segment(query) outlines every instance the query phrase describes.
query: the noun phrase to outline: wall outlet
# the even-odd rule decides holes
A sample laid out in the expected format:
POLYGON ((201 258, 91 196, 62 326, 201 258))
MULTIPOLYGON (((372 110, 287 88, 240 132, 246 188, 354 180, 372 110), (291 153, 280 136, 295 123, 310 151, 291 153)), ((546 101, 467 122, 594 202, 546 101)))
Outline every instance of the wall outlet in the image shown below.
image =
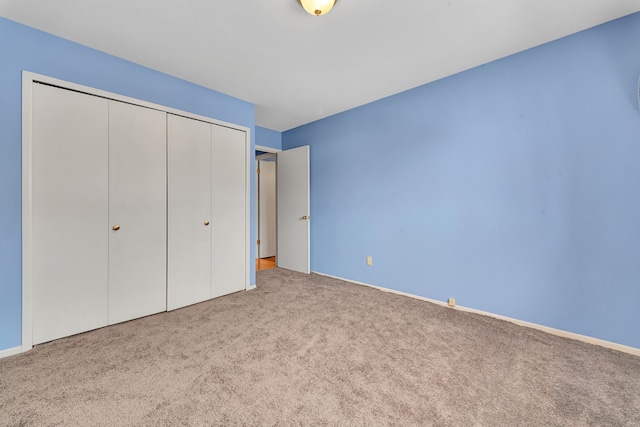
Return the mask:
POLYGON ((367 266, 372 266, 372 256, 367 256, 366 260, 367 266))
POLYGON ((448 302, 448 306, 453 307, 457 306, 456 305, 456 301, 455 298, 450 298, 446 301, 448 302))

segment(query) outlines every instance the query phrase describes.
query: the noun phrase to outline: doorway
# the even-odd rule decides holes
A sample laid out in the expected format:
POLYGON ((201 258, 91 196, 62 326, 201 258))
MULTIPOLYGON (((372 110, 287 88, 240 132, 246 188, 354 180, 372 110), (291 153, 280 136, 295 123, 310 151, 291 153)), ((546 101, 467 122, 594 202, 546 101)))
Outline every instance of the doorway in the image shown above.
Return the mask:
POLYGON ((307 274, 310 273, 310 190, 309 146, 302 146, 284 151, 256 145, 256 223, 257 236, 256 245, 256 259, 275 258, 271 261, 275 266, 307 274), (262 168, 261 173, 257 172, 262 168))
POLYGON ((257 228, 256 271, 266 270, 276 267, 277 237, 276 223, 277 219, 276 190, 276 153, 267 153, 260 151, 256 151, 256 184, 257 228))

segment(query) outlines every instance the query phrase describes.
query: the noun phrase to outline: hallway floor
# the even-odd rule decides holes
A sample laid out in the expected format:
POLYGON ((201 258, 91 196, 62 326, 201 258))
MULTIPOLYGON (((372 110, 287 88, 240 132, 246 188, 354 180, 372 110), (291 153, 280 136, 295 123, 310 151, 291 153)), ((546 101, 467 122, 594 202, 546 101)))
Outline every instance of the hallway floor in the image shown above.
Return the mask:
POLYGON ((256 271, 269 270, 267 269, 275 268, 276 266, 276 258, 275 256, 273 257, 258 259, 256 259, 256 271))

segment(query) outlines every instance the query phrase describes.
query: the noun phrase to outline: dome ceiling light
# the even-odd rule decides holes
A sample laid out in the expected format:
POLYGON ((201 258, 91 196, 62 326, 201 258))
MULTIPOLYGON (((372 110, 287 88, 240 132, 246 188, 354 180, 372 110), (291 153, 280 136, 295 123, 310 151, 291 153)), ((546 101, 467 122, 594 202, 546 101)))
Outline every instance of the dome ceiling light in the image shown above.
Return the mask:
POLYGON ((318 16, 323 15, 327 13, 332 9, 335 4, 337 0, 298 0, 301 6, 310 14, 318 16))

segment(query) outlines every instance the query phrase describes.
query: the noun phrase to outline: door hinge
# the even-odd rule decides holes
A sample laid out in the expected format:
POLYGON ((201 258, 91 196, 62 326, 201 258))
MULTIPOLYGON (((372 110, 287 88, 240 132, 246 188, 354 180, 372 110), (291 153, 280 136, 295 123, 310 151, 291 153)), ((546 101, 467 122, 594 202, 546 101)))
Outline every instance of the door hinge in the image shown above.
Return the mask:
POLYGON ((257 174, 260 174, 260 170, 259 167, 256 171, 257 174))
POLYGON ((259 240, 257 240, 257 244, 260 245, 261 243, 261 241, 259 240))

